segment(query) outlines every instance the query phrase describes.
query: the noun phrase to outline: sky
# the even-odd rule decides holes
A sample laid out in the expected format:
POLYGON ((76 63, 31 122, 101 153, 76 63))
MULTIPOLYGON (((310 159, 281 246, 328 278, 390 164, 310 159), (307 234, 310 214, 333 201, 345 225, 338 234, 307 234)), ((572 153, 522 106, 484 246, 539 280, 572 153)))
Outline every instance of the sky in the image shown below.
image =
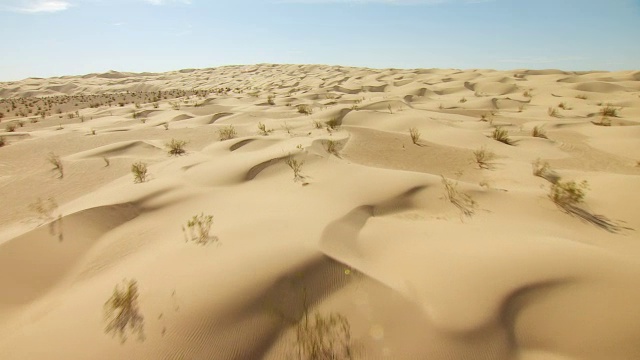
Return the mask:
POLYGON ((640 0, 228 0, 0 0, 0 82, 27 78, 85 74, 105 71, 157 72, 181 69, 264 63, 321 64, 380 68, 535 69, 590 70, 640 70, 640 0))

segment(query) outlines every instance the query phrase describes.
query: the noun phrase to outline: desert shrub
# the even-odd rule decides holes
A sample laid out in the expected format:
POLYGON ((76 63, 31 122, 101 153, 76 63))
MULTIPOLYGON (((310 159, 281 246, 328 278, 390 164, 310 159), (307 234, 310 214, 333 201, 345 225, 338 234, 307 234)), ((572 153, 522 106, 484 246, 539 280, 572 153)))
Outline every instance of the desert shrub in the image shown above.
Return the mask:
POLYGON ((201 245, 207 244, 209 242, 216 239, 215 237, 211 237, 209 233, 213 222, 213 215, 205 215, 202 213, 198 215, 194 215, 189 221, 188 219, 187 225, 182 227, 186 242, 194 242, 201 245))
POLYGON ((325 148, 329 154, 333 154, 337 156, 338 156, 338 150, 337 148, 338 144, 336 141, 330 140, 326 140, 324 143, 325 148))
POLYGON ((532 136, 535 137, 541 138, 548 139, 546 133, 543 128, 535 125, 532 131, 532 136))
POLYGON ((55 167, 51 170, 53 171, 57 171, 58 173, 58 179, 62 179, 64 175, 64 171, 62 162, 59 156, 55 155, 54 153, 50 153, 47 158, 47 160, 50 164, 54 166, 55 167))
POLYGON ((267 101, 269 105, 275 105, 275 95, 269 95, 267 101))
POLYGON ((341 122, 338 118, 334 117, 333 118, 325 122, 325 123, 330 129, 334 130, 338 128, 341 124, 341 122))
POLYGON ((420 139, 421 135, 420 131, 417 128, 413 127, 411 128, 409 128, 409 132, 412 142, 417 145, 420 139))
POLYGON ((181 106, 179 102, 170 102, 170 105, 173 110, 180 110, 181 106))
POLYGON ((218 129, 218 133, 220 141, 222 141, 232 139, 236 137, 237 133, 233 125, 228 125, 218 129))
POLYGON ((618 113, 619 109, 611 105, 612 104, 607 104, 607 105, 601 108, 599 112, 602 117, 618 117, 618 113))
POLYGON ((566 102, 561 102, 560 104, 559 102, 558 108, 560 108, 564 110, 571 110, 572 108, 567 105, 566 102))
POLYGON ((550 168, 550 167, 549 163, 540 159, 536 159, 532 164, 532 170, 534 175, 540 177, 544 177, 545 174, 549 172, 550 168))
POLYGON ((514 141, 509 138, 508 131, 499 127, 497 127, 492 134, 492 138, 498 141, 508 145, 514 145, 515 143, 514 141))
POLYGON ((6 132, 14 132, 16 128, 16 124, 12 122, 7 124, 6 124, 5 128, 6 132))
POLYGON ((296 106, 298 113, 308 115, 312 114, 312 109, 309 105, 305 104, 300 104, 296 106))
POLYGON ((574 181, 559 181, 551 185, 551 187, 549 196, 553 202, 562 207, 572 206, 582 202, 586 194, 586 190, 588 189, 588 183, 584 181, 577 183, 574 181))
POLYGON ((549 107, 548 110, 548 115, 552 117, 559 117, 559 113, 557 108, 549 107))
POLYGON ((294 174, 294 181, 299 181, 304 179, 304 178, 301 174, 301 169, 304 163, 304 161, 295 159, 294 157, 290 155, 285 161, 286 164, 293 170, 294 174))
POLYGON ((6 141, 4 136, 0 136, 0 147, 2 147, 6 145, 6 141))
POLYGON ((526 90, 523 92, 523 96, 526 97, 531 98, 532 96, 532 94, 530 90, 526 90))
POLYGON ((170 139, 172 140, 168 143, 164 145, 168 148, 168 154, 174 156, 181 155, 187 152, 184 148, 187 143, 187 142, 182 140, 170 139))
POLYGON ((468 101, 467 100, 465 97, 462 97, 459 101, 460 103, 464 103, 468 101))
POLYGON ((612 122, 610 118, 606 116, 602 116, 599 121, 593 121, 592 123, 599 126, 611 126, 612 124, 612 122))
POLYGON ((578 94, 580 95, 576 95, 575 98, 585 100, 587 99, 587 96, 583 94, 578 94))
POLYGON ((170 123, 167 122, 163 123, 163 126, 165 130, 168 130, 169 128, 169 124, 170 123))
POLYGON ((144 337, 143 331, 144 327, 144 319, 139 310, 138 299, 139 296, 137 282, 133 280, 128 281, 124 280, 122 286, 115 285, 112 296, 104 303, 104 314, 107 324, 105 328, 105 332, 120 336, 121 342, 125 342, 127 338, 126 334, 128 330, 138 334, 141 341, 144 337))
POLYGON ((470 216, 475 213, 475 209, 477 205, 476 201, 469 195, 461 192, 457 189, 458 183, 451 180, 447 180, 444 176, 441 176, 443 184, 445 188, 445 198, 449 201, 459 209, 464 216, 470 216))
POLYGON ((342 315, 332 313, 327 315, 323 315, 317 312, 311 316, 305 312, 303 317, 298 323, 296 327, 296 346, 299 359, 312 360, 334 360, 352 359, 350 324, 346 318, 342 315))
POLYGON ((152 105, 154 109, 158 109, 159 107, 159 103, 157 102, 153 102, 152 105))
POLYGON ((273 133, 273 129, 267 129, 265 124, 261 122, 258 123, 259 134, 263 136, 268 136, 272 131, 273 133))
POLYGON ((141 183, 145 182, 147 178, 146 179, 148 169, 147 168, 147 164, 142 162, 137 162, 131 165, 131 171, 134 177, 134 183, 141 183))
POLYGON ((485 169, 489 169, 491 167, 491 163, 490 162, 495 159, 496 155, 492 152, 484 147, 481 147, 481 148, 474 151, 473 152, 476 163, 477 164, 479 168, 485 169))
POLYGON ((322 129, 323 127, 323 125, 321 121, 317 120, 312 120, 313 122, 314 127, 317 129, 322 129))

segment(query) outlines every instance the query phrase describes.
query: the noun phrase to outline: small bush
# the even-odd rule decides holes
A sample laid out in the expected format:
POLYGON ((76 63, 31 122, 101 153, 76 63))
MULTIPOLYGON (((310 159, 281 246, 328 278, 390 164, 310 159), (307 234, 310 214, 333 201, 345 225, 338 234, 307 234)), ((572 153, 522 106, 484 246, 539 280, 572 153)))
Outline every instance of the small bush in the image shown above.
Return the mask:
POLYGON ((585 180, 578 184, 574 181, 569 181, 565 182, 559 181, 554 184, 551 187, 549 196, 553 202, 562 207, 572 206, 582 202, 586 194, 586 190, 588 189, 588 184, 585 180))
POLYGON ((480 169, 487 169, 491 168, 491 164, 490 162, 495 159, 496 155, 492 152, 488 150, 484 147, 481 147, 481 148, 474 151, 473 152, 476 163, 480 169))
POLYGON ((611 104, 607 104, 607 105, 601 108, 599 112, 602 117, 618 117, 618 113, 619 109, 615 107, 614 108, 611 104))
POLYGON ((587 99, 587 96, 583 94, 578 94, 580 95, 576 95, 575 98, 585 100, 587 99))
POLYGON ((543 128, 535 125, 532 131, 532 136, 535 137, 541 138, 548 139, 546 133, 543 128))
POLYGON ((55 155, 54 153, 50 153, 47 159, 47 161, 55 167, 51 170, 53 171, 57 171, 58 173, 58 179, 62 179, 64 175, 63 166, 62 162, 59 156, 55 155))
POLYGON ((164 145, 168 148, 168 154, 174 156, 181 155, 185 153, 186 151, 184 148, 187 143, 186 141, 173 139, 168 143, 164 145))
POLYGON ((499 127, 497 127, 492 134, 492 138, 498 141, 508 145, 513 145, 516 143, 510 139, 508 135, 508 131, 499 127))
POLYGON ((544 177, 545 174, 549 172, 550 168, 550 167, 549 163, 540 159, 536 159, 532 164, 532 168, 533 172, 534 175, 540 177, 544 177))
POLYGON ((462 97, 459 101, 460 103, 464 103, 468 101, 467 100, 465 97, 462 97))
POLYGON ((604 117, 601 117, 600 121, 593 121, 592 123, 599 126, 611 126, 612 124, 612 122, 610 118, 606 116, 602 116, 604 117))
POLYGON ((134 177, 134 183, 141 183, 145 182, 147 178, 146 179, 148 169, 147 168, 147 164, 142 162, 138 162, 131 165, 131 171, 134 177))
POLYGON ((409 133, 412 141, 414 144, 419 145, 419 141, 421 136, 421 134, 417 128, 412 127, 412 128, 409 129, 409 133))
POLYGON ((223 127, 218 130, 218 133, 220 141, 222 141, 232 139, 236 137, 237 133, 233 125, 228 125, 224 127, 223 127))
POLYGON ((338 143, 335 141, 331 140, 327 140, 324 142, 325 148, 329 154, 333 154, 337 156, 338 156, 338 151, 337 147, 338 143))
POLYGON ((294 158, 294 157, 290 155, 285 161, 286 164, 293 170, 294 174, 294 181, 300 181, 304 179, 304 176, 301 175, 301 169, 304 163, 304 161, 298 160, 294 158))
POLYGON ((13 123, 10 123, 6 124, 5 128, 6 132, 14 132, 16 128, 16 124, 12 122, 13 123))
POLYGON ((548 110, 548 115, 552 117, 559 117, 559 113, 557 108, 549 107, 548 110))
POLYGON ((445 187, 445 197, 461 211, 464 216, 469 216, 473 215, 477 206, 476 201, 472 199, 470 195, 460 192, 457 188, 458 183, 447 179, 442 175, 442 182, 445 187))
POLYGON ((566 102, 561 102, 558 106, 558 108, 560 108, 564 110, 571 110, 572 108, 567 105, 566 102))
POLYGON ((337 120, 339 119, 335 117, 325 122, 326 125, 333 130, 337 129, 341 124, 341 121, 337 120))
POLYGON ((322 129, 323 127, 323 125, 321 121, 317 120, 313 120, 313 124, 316 129, 322 129))
POLYGON ((297 104, 297 109, 298 113, 304 114, 307 115, 311 115, 312 113, 312 109, 309 105, 305 104, 299 104, 298 106, 297 104))
POLYGON ((111 297, 104 303, 104 310, 105 318, 108 322, 105 328, 105 333, 113 333, 113 336, 119 335, 123 344, 126 340, 127 336, 126 334, 128 329, 138 334, 141 341, 144 337, 144 319, 139 310, 138 299, 139 296, 137 282, 134 280, 127 281, 125 280, 122 287, 116 286, 111 297))
POLYGON ((187 223, 187 225, 182 227, 186 242, 190 241, 202 245, 206 244, 213 240, 218 240, 214 237, 210 237, 209 233, 213 222, 213 215, 204 215, 204 212, 199 215, 194 215, 187 223))
POLYGON ((526 97, 531 98, 532 96, 532 94, 530 90, 527 90, 523 92, 523 96, 526 97))
POLYGON ((265 124, 261 122, 258 123, 259 134, 263 136, 268 136, 272 131, 273 133, 273 129, 267 129, 265 124))
POLYGON ((159 107, 159 103, 157 102, 153 102, 152 105, 154 109, 158 109, 159 107))
POLYGON ((297 356, 301 359, 313 360, 352 359, 350 324, 344 316, 337 314, 322 315, 316 312, 311 317, 306 311, 296 327, 296 344, 297 356))
POLYGON ((269 105, 275 105, 275 95, 269 95, 267 101, 269 105))

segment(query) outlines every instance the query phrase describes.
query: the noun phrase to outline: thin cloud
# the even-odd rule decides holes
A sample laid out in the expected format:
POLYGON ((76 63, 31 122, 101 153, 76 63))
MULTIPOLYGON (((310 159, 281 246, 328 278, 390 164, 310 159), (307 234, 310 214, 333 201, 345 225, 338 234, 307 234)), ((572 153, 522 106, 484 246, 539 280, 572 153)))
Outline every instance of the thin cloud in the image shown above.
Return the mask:
POLYGON ((9 5, 0 6, 0 10, 27 13, 37 13, 46 12, 50 13, 62 11, 69 9, 72 5, 69 1, 57 0, 23 0, 19 1, 11 1, 9 5))
POLYGON ((180 3, 189 5, 193 3, 192 2, 191 0, 142 0, 145 2, 156 6, 163 5, 171 3, 180 3))
POLYGON ((313 4, 375 4, 402 5, 434 5, 457 2, 468 4, 474 4, 492 2, 498 0, 275 0, 274 3, 313 4))

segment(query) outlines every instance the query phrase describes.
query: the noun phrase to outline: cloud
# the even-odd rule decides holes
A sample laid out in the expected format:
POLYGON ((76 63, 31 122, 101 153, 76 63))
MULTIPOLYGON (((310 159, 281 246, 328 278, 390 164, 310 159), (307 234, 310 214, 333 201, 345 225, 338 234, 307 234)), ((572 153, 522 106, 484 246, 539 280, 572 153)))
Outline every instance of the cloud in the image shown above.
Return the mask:
POLYGON ((143 1, 153 5, 163 5, 171 3, 181 3, 189 5, 193 3, 192 2, 191 0, 143 0, 143 1))
POLYGON ((433 5, 458 2, 460 3, 473 4, 497 1, 498 0, 276 0, 273 2, 280 3, 312 4, 375 4, 402 5, 433 5))
POLYGON ((50 13, 62 11, 69 9, 72 5, 69 1, 59 0, 21 0, 19 1, 9 1, 10 5, 0 6, 0 10, 9 11, 28 13, 33 13, 48 12, 50 13))

